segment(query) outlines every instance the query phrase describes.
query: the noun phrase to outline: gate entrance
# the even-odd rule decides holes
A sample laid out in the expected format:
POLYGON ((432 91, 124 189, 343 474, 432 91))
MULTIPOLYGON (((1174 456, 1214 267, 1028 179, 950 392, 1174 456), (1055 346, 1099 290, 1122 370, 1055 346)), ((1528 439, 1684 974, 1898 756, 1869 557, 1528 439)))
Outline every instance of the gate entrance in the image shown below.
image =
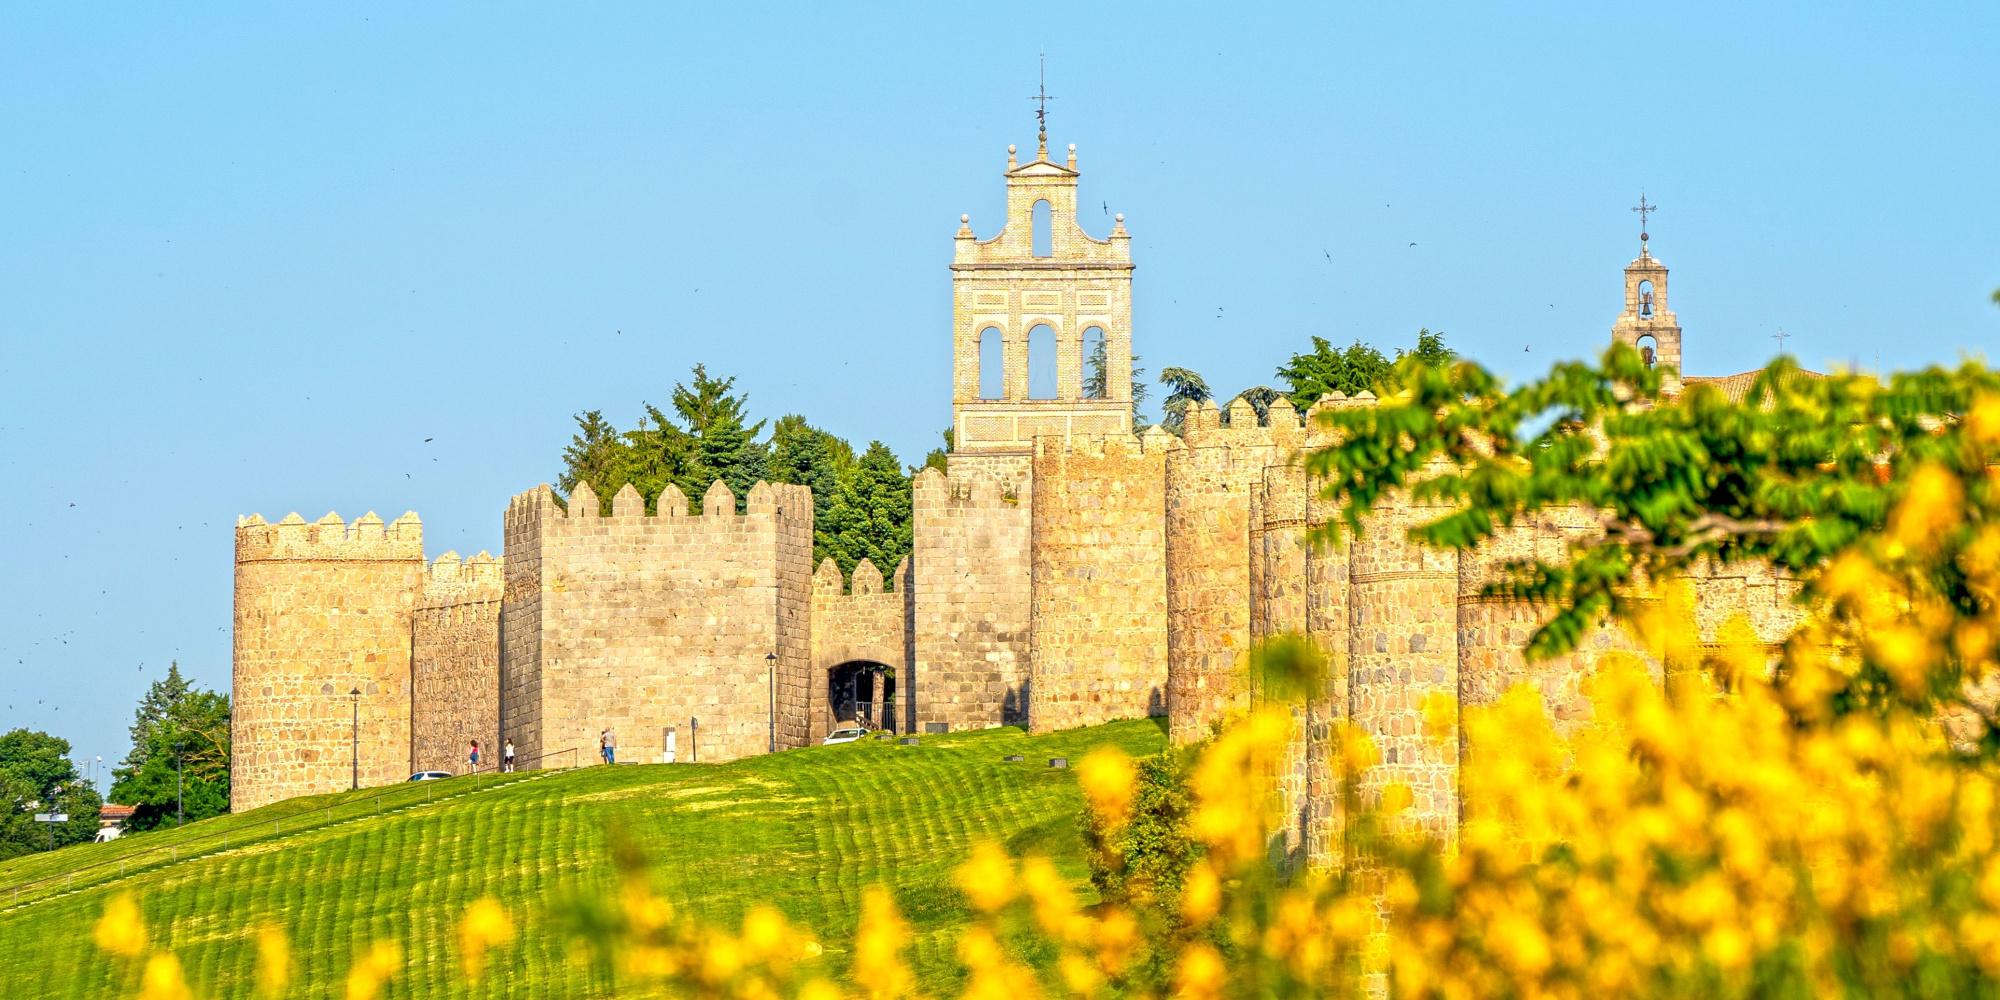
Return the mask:
POLYGON ((827 703, 831 713, 831 729, 858 725, 871 729, 893 729, 895 718, 895 670, 886 664, 870 661, 850 661, 831 668, 828 672, 827 703))

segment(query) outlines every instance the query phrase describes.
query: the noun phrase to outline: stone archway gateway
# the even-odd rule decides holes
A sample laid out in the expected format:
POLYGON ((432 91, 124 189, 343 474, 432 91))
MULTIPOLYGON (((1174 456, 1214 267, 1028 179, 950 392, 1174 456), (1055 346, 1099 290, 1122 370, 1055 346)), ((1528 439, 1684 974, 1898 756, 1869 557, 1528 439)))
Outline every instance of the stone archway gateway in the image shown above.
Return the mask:
POLYGON ((857 725, 872 729, 895 729, 896 668, 883 662, 868 660, 852 660, 835 665, 826 671, 826 704, 829 715, 827 729, 831 730, 857 725))

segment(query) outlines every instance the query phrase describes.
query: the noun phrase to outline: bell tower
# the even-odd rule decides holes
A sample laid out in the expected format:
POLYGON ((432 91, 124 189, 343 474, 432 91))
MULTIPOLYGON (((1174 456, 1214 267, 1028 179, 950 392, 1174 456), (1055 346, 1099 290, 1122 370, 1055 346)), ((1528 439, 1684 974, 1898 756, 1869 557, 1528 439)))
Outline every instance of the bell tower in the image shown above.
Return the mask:
POLYGON ((1086 233, 1078 222, 1076 151, 1070 144, 1064 162, 1050 160, 1046 130, 1042 130, 1034 159, 1021 163, 1014 146, 1008 148, 1006 216, 999 232, 984 240, 976 238, 968 216, 961 215, 953 262, 953 455, 1027 456, 1037 436, 1101 435, 1131 431, 1131 242, 1120 213, 1109 236, 1101 240, 1086 233))
POLYGON ((1624 270, 1624 308, 1612 327, 1614 341, 1636 347, 1650 366, 1667 369, 1662 388, 1666 395, 1678 395, 1682 390, 1682 333, 1674 313, 1668 306, 1667 289, 1668 268, 1649 253, 1645 219, 1657 207, 1648 203, 1643 196, 1634 210, 1642 216, 1641 253, 1624 270))

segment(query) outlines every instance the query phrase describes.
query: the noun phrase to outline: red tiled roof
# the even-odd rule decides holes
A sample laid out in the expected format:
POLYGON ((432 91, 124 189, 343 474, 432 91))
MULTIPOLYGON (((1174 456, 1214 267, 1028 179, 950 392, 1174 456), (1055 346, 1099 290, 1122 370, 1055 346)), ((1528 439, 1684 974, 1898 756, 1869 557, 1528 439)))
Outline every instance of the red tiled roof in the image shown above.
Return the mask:
MULTIPOLYGON (((1763 368, 1726 376, 1685 376, 1683 380, 1685 386, 1690 387, 1699 384, 1710 385, 1722 393, 1730 402, 1738 403, 1742 402, 1757 378, 1764 372, 1763 368)), ((1811 378, 1824 378, 1823 374, 1799 368, 1799 374, 1811 378)))
POLYGON ((105 804, 100 807, 99 814, 100 820, 121 820, 130 818, 136 811, 136 806, 105 804))

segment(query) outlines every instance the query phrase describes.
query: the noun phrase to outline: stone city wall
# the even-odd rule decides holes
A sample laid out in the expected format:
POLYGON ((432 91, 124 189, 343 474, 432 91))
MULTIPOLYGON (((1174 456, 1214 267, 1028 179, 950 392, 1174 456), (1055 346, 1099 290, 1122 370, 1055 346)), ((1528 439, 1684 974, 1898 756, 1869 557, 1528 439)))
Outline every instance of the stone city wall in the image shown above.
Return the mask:
POLYGON ((447 552, 429 566, 413 617, 411 648, 411 686, 412 770, 468 771, 470 742, 480 742, 482 768, 500 765, 501 741, 499 715, 500 613, 503 587, 501 562, 483 551, 463 562, 455 552, 447 552))
POLYGON ((851 590, 844 583, 837 565, 830 557, 822 561, 813 578, 811 681, 810 699, 807 706, 808 740, 815 742, 824 738, 834 725, 830 693, 831 672, 841 665, 858 661, 880 663, 890 668, 898 678, 904 676, 911 661, 907 646, 911 588, 911 560, 907 556, 896 566, 894 591, 885 589, 882 575, 870 560, 863 558, 854 569, 851 590))
POLYGON ((364 787, 402 781, 409 775, 411 738, 410 641, 412 612, 425 574, 420 520, 411 512, 386 526, 372 511, 349 525, 333 513, 310 525, 295 513, 272 525, 255 514, 239 520, 235 534, 231 809, 242 811, 294 796, 348 789, 357 780, 364 787))
POLYGON ((618 738, 621 760, 658 761, 670 727, 676 729, 679 758, 721 761, 766 751, 775 718, 779 747, 804 745, 810 649, 810 494, 804 487, 760 483, 750 491, 743 514, 726 486, 717 481, 704 496, 702 515, 688 515, 685 497, 671 486, 658 502, 659 516, 648 516, 638 492, 628 485, 615 495, 611 517, 599 517, 595 493, 586 483, 578 485, 565 512, 544 487, 517 497, 508 514, 507 607, 503 609, 502 725, 524 755, 577 747, 584 763, 597 753, 599 731, 610 727, 618 738), (777 656, 775 676, 768 672, 767 653, 777 656), (515 632, 534 627, 535 644, 515 632), (516 554, 516 539, 536 550, 516 554))
POLYGON ((1064 729, 1166 713, 1167 675, 1165 496, 1165 459, 1180 440, 1156 427, 1141 439, 1130 434, 1068 440, 1046 437, 1036 439, 1032 512, 1030 726, 1037 731, 1064 729))
POLYGON ((919 473, 914 482, 912 591, 914 607, 910 630, 914 661, 897 687, 906 712, 910 730, 939 724, 953 730, 1025 723, 1028 705, 1031 588, 1030 553, 1032 482, 1025 475, 1014 481, 977 471, 948 475, 932 467, 919 473))

